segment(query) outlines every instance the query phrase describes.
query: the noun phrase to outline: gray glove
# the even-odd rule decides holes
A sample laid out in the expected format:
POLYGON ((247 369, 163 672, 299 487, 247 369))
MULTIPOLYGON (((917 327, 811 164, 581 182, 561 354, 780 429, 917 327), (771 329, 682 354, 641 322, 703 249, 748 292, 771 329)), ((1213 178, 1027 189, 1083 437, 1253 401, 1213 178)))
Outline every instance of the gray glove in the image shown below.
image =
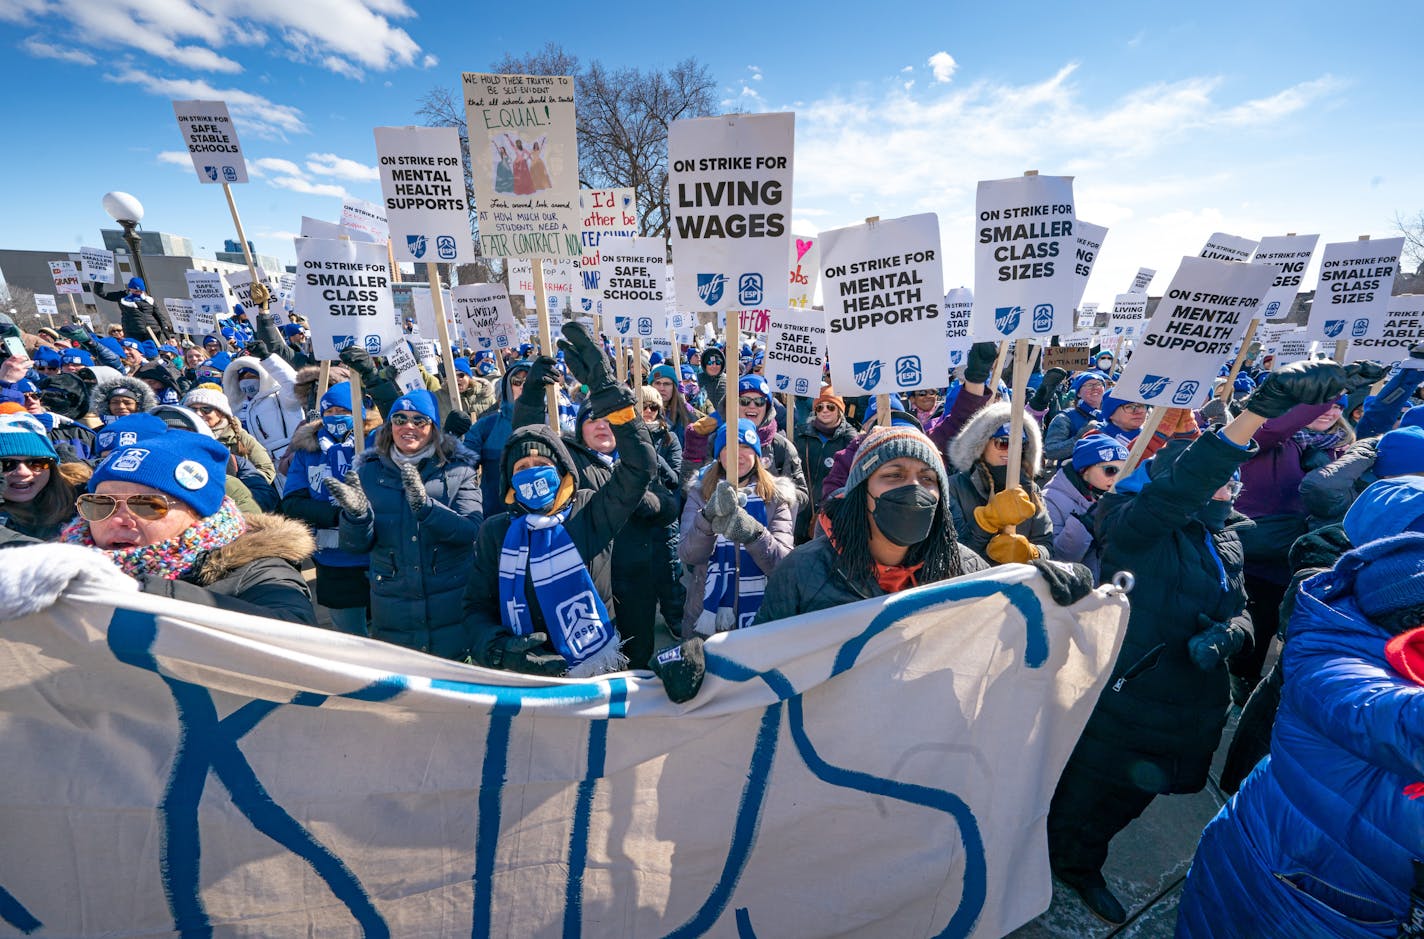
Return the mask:
POLYGON ((718 516, 709 522, 715 532, 730 541, 742 545, 749 544, 761 536, 765 529, 743 508, 739 507, 729 516, 718 516))
POLYGON ((1192 636, 1188 641, 1188 651, 1194 665, 1204 671, 1211 671, 1225 663, 1227 659, 1241 649, 1245 640, 1245 630, 1232 624, 1216 622, 1204 614, 1199 614, 1198 621, 1203 630, 1192 636))
POLYGON ((707 500, 700 512, 714 530, 718 531, 719 519, 725 520, 735 513, 742 501, 738 498, 739 494, 727 480, 721 480, 707 500))
POLYGON ((370 503, 361 486, 356 470, 348 470, 344 483, 332 478, 327 480, 326 485, 332 499, 348 517, 354 520, 364 519, 370 512, 370 503))
POLYGON ((414 464, 402 463, 400 467, 402 482, 407 502, 412 512, 418 515, 428 502, 429 497, 417 468, 414 464))

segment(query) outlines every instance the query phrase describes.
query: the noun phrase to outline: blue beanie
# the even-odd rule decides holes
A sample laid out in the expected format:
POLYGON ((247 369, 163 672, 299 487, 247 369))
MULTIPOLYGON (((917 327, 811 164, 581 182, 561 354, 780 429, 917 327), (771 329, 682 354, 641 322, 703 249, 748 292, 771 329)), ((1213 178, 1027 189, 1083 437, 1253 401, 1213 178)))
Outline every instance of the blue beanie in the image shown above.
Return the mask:
POLYGON ((303 328, 300 324, 292 323, 288 323, 280 327, 280 332, 284 337, 289 338, 302 332, 303 328))
MULTIPOLYGON (((416 389, 406 393, 396 400, 389 408, 389 414, 393 416, 397 412, 403 411, 419 413, 427 417, 434 423, 438 425, 439 419, 437 402, 433 394, 425 389, 416 389)), ((348 383, 347 388, 347 400, 349 401, 350 391, 348 383)), ((323 397, 323 408, 327 400, 323 397)))
POLYGON ((1373 468, 1377 477, 1391 477, 1409 475, 1424 475, 1424 426, 1409 426, 1392 430, 1382 435, 1377 444, 1377 456, 1373 468))
POLYGON ((1248 394, 1255 389, 1256 385, 1251 376, 1239 372, 1233 384, 1233 390, 1235 393, 1248 394))
POLYGON ((318 411, 322 413, 333 407, 339 407, 350 411, 352 403, 351 390, 351 385, 349 381, 332 384, 320 399, 318 411))
POLYGON ((47 458, 58 462, 58 456, 52 444, 46 435, 35 430, 39 423, 31 418, 27 420, 10 420, 0 421, 0 457, 24 457, 47 458))
POLYGON ((1080 472, 1100 463, 1120 460, 1125 461, 1129 455, 1129 449, 1114 438, 1103 434, 1093 433, 1080 438, 1074 446, 1072 461, 1073 468, 1080 472))
POLYGON ((654 352, 650 353, 649 361, 650 365, 656 366, 661 364, 664 360, 664 356, 659 352, 654 352))
POLYGON ((11 384, 10 389, 22 395, 28 393, 38 393, 40 389, 36 383, 28 379, 23 378, 11 384))
POLYGON ((175 346, 169 344, 165 344, 158 347, 159 352, 165 352, 176 356, 181 355, 181 350, 175 346))
POLYGON ((683 364, 680 369, 682 380, 687 381, 696 381, 698 376, 695 368, 688 364, 683 364))
POLYGON ((130 446, 143 440, 168 432, 168 426, 161 418, 149 413, 140 412, 114 420, 96 433, 96 453, 103 455, 119 447, 130 446))
POLYGON ((226 370, 232 361, 231 355, 225 351, 222 351, 210 357, 206 364, 220 370, 226 370))
POLYGON ((60 354, 60 360, 62 364, 71 365, 80 365, 84 367, 93 367, 94 363, 91 354, 83 349, 69 348, 60 354))
POLYGON ((473 373, 469 359, 465 357, 458 357, 453 359, 453 364, 456 372, 464 374, 473 377, 473 373))
MULTIPOLYGON (((738 420, 738 438, 741 444, 754 450, 759 458, 762 454, 762 447, 756 425, 748 419, 742 418, 738 420)), ((718 428, 713 440, 713 459, 718 458, 727 441, 727 426, 724 422, 718 428)))
POLYGON ((1424 476, 1400 476, 1375 482, 1362 491, 1345 515, 1341 525, 1351 543, 1358 546, 1380 538, 1390 537, 1406 531, 1424 531, 1424 476))
POLYGON ((209 334, 204 337, 202 343, 205 347, 208 343, 212 343, 221 346, 222 344, 219 338, 215 335, 209 334))
MULTIPOLYGON (((873 423, 878 410, 879 396, 871 396, 862 421, 863 425, 868 426, 873 423)), ((899 395, 891 394, 888 399, 892 411, 904 411, 903 401, 899 395)))
POLYGON ((143 292, 146 288, 144 280, 140 277, 134 276, 129 279, 126 286, 130 289, 136 289, 143 292))
POLYGON ((33 358, 37 366, 53 367, 62 364, 62 357, 60 353, 49 347, 45 346, 40 346, 36 351, 33 358))
POLYGON ((137 345, 141 353, 145 359, 152 359, 157 357, 159 350, 157 343, 150 339, 141 341, 137 345))
POLYGON ((1412 531, 1375 540, 1358 547, 1342 556, 1337 563, 1336 572, 1355 572, 1354 595, 1358 609, 1371 619, 1424 605, 1424 533, 1412 531))
POLYGON ((1106 389, 1107 383, 1107 377, 1100 372, 1093 370, 1087 370, 1076 375, 1070 384, 1070 388, 1076 395, 1085 383, 1096 380, 1102 383, 1106 389))
POLYGON ((659 364, 654 366, 649 373, 649 384, 659 378, 663 378, 672 381, 675 385, 680 380, 676 370, 671 365, 663 364, 659 364))
POLYGON ((123 342, 113 337, 106 336, 97 338, 97 343, 109 350, 114 354, 121 357, 125 355, 125 347, 123 342))
POLYGON ((763 395, 770 403, 771 391, 769 384, 764 376, 752 374, 741 377, 738 384, 738 394, 749 391, 763 395))
POLYGON ((1419 405, 1411 408, 1405 411, 1398 425, 1400 428, 1413 426, 1424 426, 1424 405, 1419 405))
POLYGON ((488 358, 477 363, 475 367, 475 372, 481 377, 488 377, 497 374, 498 370, 494 362, 488 358))
POLYGON ((122 481, 150 487, 190 506, 198 516, 207 517, 219 511, 225 494, 226 466, 230 454, 226 447, 215 439, 196 434, 164 433, 115 450, 98 466, 89 482, 89 491, 94 492, 105 481, 122 481))
POLYGON ((1101 400, 1099 409, 1101 416, 1104 421, 1109 421, 1114 412, 1120 407, 1126 404, 1135 403, 1115 397, 1111 391, 1105 393, 1101 400))

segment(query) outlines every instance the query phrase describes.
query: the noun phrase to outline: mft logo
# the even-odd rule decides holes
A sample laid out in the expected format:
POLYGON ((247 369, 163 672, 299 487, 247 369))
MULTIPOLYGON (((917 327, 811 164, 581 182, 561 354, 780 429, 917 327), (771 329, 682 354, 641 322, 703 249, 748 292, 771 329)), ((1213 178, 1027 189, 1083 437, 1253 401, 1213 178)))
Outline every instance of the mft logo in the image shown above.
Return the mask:
POLYGON ((1165 389, 1170 381, 1169 377, 1148 374, 1144 376, 1139 388, 1139 393, 1144 398, 1150 400, 1161 394, 1165 389))
POLYGON ((1023 313, 1022 307, 1014 306, 1010 307, 998 307, 995 311, 995 328, 1002 334, 1007 335, 1013 332, 1017 328, 1023 313))
POLYGON ((869 391, 876 387, 880 382, 882 367, 882 362, 877 360, 853 363, 853 377, 856 384, 864 390, 869 391))
POLYGON ((425 235, 420 234, 406 236, 408 250, 414 259, 420 259, 424 257, 427 247, 427 240, 425 235))
POLYGON ((719 303, 723 295, 728 277, 719 273, 698 273, 696 279, 696 287, 699 298, 704 306, 713 306, 719 303))

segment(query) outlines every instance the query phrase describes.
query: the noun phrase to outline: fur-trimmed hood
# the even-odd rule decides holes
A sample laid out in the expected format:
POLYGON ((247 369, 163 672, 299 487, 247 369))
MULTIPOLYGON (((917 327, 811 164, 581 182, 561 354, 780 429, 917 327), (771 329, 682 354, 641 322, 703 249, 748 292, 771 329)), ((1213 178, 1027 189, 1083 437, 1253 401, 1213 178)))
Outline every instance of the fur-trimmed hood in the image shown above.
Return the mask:
MULTIPOLYGON (((317 365, 308 365, 296 370, 293 382, 293 396, 304 407, 315 407, 316 403, 315 391, 319 384, 321 366, 317 365)), ((350 372, 344 364, 332 363, 330 368, 329 383, 336 384, 350 379, 350 372)))
POLYGON ((208 586, 232 574, 245 565, 264 558, 277 558, 298 565, 316 551, 316 544, 309 528, 300 522, 279 515, 261 513, 244 515, 248 530, 232 542, 205 555, 196 581, 203 586, 208 586))
MULTIPOLYGON (((289 446, 289 450, 300 450, 312 453, 320 452, 320 447, 317 440, 317 435, 323 425, 319 419, 302 424, 293 434, 289 446)), ((380 417, 367 410, 365 415, 364 428, 363 434, 369 434, 381 426, 382 422, 380 417)))
POLYGON ((233 359, 223 373, 222 382, 223 391, 228 400, 235 407, 246 399, 239 387, 239 372, 244 369, 251 369, 258 374, 259 389, 253 400, 280 393, 280 386, 258 359, 252 356, 241 356, 233 359))
MULTIPOLYGON (((986 405, 972 416, 950 443, 949 456, 953 469, 960 472, 968 471, 978 459, 996 430, 1001 426, 1010 422, 1013 408, 1017 405, 1007 400, 986 405)), ((1023 423, 1026 441, 1021 474, 1034 479, 1042 472, 1042 443, 1040 429, 1031 415, 1025 413, 1023 423)))
POLYGON ((150 412, 157 404, 156 396, 144 381, 130 376, 120 376, 99 382, 90 393, 90 407, 93 413, 106 423, 114 418, 109 413, 107 405, 109 399, 116 391, 125 390, 137 401, 139 411, 150 412))

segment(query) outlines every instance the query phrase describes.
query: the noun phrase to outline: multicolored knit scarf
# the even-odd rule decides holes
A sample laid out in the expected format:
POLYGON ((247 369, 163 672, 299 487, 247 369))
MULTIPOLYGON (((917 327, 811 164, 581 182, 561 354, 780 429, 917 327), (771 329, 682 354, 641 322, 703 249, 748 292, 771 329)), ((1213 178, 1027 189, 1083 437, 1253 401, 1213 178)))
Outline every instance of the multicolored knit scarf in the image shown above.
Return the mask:
MULTIPOLYGON (((247 530, 247 522, 231 498, 225 496, 217 513, 201 519, 175 537, 155 544, 101 551, 124 572, 135 577, 140 575, 175 580, 190 574, 203 555, 233 542, 247 530)), ((95 547, 88 522, 81 518, 77 518, 60 533, 59 541, 95 547)))

